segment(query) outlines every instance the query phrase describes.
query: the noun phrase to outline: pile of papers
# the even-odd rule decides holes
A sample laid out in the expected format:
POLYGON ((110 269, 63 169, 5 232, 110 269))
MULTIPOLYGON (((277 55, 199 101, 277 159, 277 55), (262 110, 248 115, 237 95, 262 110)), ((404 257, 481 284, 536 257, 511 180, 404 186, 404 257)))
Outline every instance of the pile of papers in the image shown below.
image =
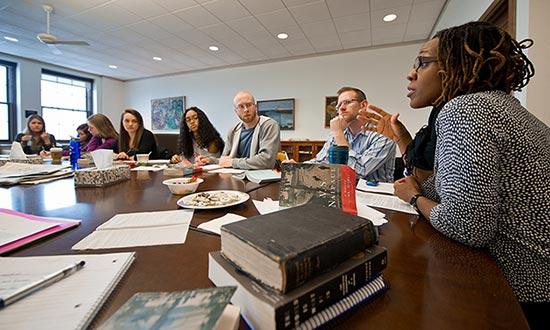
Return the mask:
POLYGON ((0 167, 0 185, 31 184, 35 184, 55 180, 61 178, 68 177, 73 175, 69 165, 44 165, 21 163, 9 162, 0 167))

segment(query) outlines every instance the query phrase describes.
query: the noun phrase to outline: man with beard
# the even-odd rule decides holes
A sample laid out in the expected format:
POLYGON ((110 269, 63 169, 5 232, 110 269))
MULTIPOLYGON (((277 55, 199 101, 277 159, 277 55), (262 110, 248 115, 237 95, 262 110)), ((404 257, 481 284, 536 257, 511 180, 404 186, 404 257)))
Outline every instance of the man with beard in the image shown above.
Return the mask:
POLYGON ((222 155, 219 159, 219 165, 223 167, 230 167, 242 169, 271 169, 275 166, 277 152, 280 148, 280 132, 278 123, 274 120, 268 117, 258 115, 255 99, 251 93, 244 91, 240 91, 234 98, 233 102, 235 111, 240 120, 228 133, 226 143, 222 155))

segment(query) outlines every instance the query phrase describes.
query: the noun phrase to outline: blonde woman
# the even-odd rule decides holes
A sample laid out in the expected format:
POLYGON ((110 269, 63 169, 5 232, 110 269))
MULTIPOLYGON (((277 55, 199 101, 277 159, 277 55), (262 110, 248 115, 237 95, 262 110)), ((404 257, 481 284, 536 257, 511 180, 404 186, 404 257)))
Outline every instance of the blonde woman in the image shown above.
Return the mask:
POLYGON ((15 141, 21 143, 23 149, 26 154, 38 154, 43 151, 49 151, 51 147, 55 147, 56 141, 54 135, 47 133, 46 131, 44 119, 39 115, 35 114, 28 117, 27 122, 27 127, 26 131, 17 135, 15 141))

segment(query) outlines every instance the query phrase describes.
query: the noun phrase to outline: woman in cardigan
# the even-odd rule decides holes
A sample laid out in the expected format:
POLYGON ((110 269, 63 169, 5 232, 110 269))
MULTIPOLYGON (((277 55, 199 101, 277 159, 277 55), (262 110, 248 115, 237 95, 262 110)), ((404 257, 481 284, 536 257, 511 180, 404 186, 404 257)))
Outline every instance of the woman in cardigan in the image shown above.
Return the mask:
MULTIPOLYGON (((408 97, 414 102, 438 96, 435 104, 444 104, 435 122, 437 137, 433 175, 420 185, 412 176, 398 181, 394 184, 396 196, 415 206, 438 231, 455 240, 474 247, 486 248, 500 267, 519 300, 532 329, 550 329, 550 248, 548 239, 550 235, 550 186, 546 179, 550 170, 550 128, 526 110, 510 93, 525 87, 534 73, 534 67, 522 50, 532 45, 532 40, 516 41, 507 33, 499 28, 483 22, 473 22, 441 31, 422 48, 413 70, 407 75, 410 81, 408 97)), ((377 109, 370 109, 375 112, 367 115, 367 121, 375 125, 374 129, 397 141, 406 130, 395 115, 391 116, 377 109)))
POLYGON ((223 149, 224 143, 220 136, 219 132, 215 129, 203 111, 196 107, 191 107, 186 109, 181 121, 180 126, 179 143, 180 153, 173 156, 171 160, 172 163, 182 162, 185 166, 190 166, 199 160, 197 156, 211 157, 218 158, 223 149))
POLYGON ((94 114, 88 118, 88 128, 92 136, 86 147, 86 152, 90 152, 99 149, 110 149, 117 153, 118 141, 118 134, 115 129, 109 118, 102 114, 94 114))
POLYGON ((120 152, 117 156, 117 159, 128 159, 132 158, 137 154, 149 154, 151 159, 157 159, 157 144, 154 136, 152 132, 144 128, 143 119, 141 115, 137 110, 131 109, 125 109, 121 115, 120 128, 120 136, 118 146, 120 152))
POLYGON ((26 154, 38 154, 42 151, 48 151, 57 144, 54 135, 47 133, 44 119, 39 115, 35 114, 28 117, 26 132, 17 134, 15 141, 21 143, 23 150, 26 154))

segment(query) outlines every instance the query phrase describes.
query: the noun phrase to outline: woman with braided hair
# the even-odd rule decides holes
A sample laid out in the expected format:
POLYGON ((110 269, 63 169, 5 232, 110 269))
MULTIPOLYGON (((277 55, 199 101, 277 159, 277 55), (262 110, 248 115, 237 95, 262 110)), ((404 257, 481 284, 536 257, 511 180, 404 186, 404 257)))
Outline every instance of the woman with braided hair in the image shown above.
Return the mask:
MULTIPOLYGON (((436 230, 451 238, 469 246, 487 249, 502 271, 517 297, 532 329, 550 329, 550 186, 547 181, 550 170, 550 128, 526 110, 511 93, 525 87, 534 74, 534 67, 523 51, 534 43, 529 39, 518 42, 500 28, 481 22, 473 22, 439 32, 422 47, 413 69, 408 73, 410 106, 414 108, 443 105, 434 122, 436 146, 434 152, 433 174, 420 184, 412 175, 394 183, 396 196, 414 205, 436 230)), ((413 139, 396 115, 391 115, 376 107, 370 107, 370 111, 360 114, 366 122, 373 124, 369 129, 377 131, 395 140, 402 150, 413 139)))

